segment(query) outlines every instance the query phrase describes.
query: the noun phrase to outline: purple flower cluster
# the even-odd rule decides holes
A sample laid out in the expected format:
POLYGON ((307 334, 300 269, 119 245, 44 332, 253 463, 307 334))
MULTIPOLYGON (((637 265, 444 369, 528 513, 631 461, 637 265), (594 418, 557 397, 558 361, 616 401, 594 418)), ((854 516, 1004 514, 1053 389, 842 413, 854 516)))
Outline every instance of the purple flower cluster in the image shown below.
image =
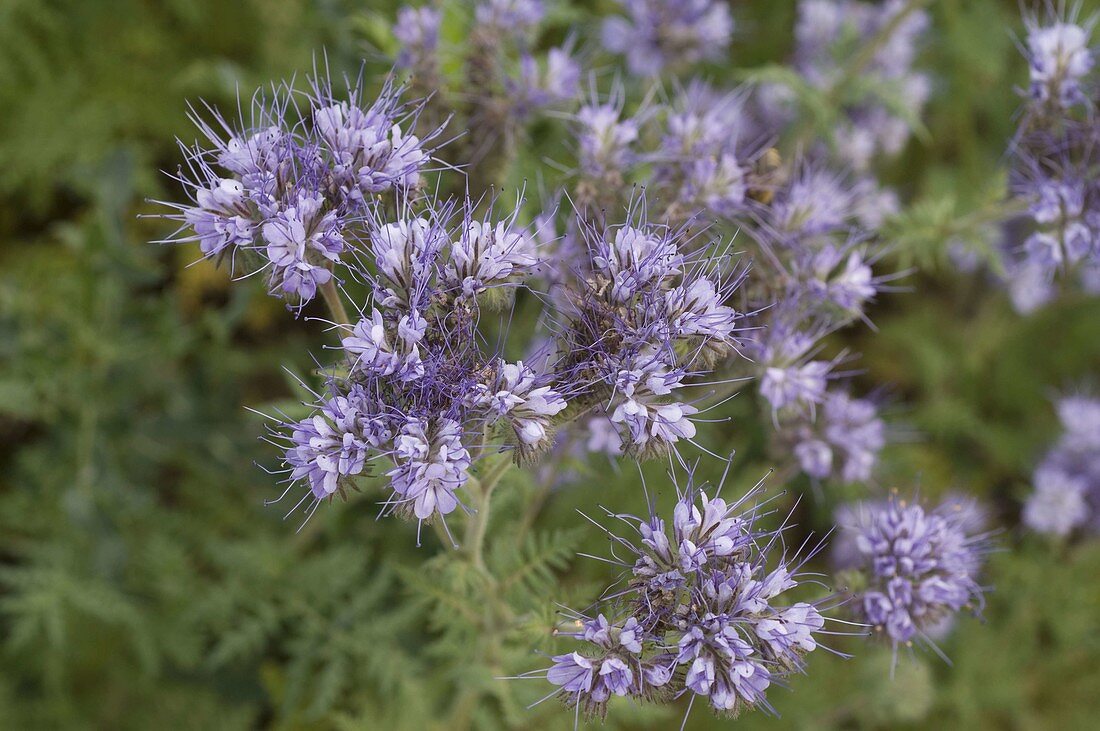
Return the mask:
POLYGON ((884 443, 884 429, 873 402, 849 397, 838 383, 846 375, 836 368, 849 354, 823 358, 821 339, 856 320, 866 320, 865 309, 893 276, 876 275, 871 268, 879 254, 871 239, 875 215, 892 208, 893 202, 866 178, 853 183, 817 164, 802 162, 792 175, 776 188, 769 204, 758 209, 754 234, 767 253, 761 265, 762 279, 774 286, 767 294, 776 304, 761 301, 752 323, 761 327, 748 350, 757 367, 760 393, 771 408, 781 439, 788 443, 804 472, 818 480, 834 475, 844 481, 867 481, 884 443))
POLYGON ((411 70, 416 73, 431 77, 438 64, 436 56, 439 43, 442 15, 439 10, 429 7, 416 8, 405 6, 398 11, 397 20, 393 28, 393 33, 401 48, 396 60, 397 67, 411 70))
POLYGON ((799 3, 795 37, 796 43, 795 68, 810 85, 825 90, 852 83, 854 73, 859 79, 859 95, 845 101, 845 118, 833 132, 839 157, 848 165, 859 170, 867 168, 876 156, 891 156, 899 153, 910 137, 909 118, 918 116, 932 89, 927 76, 912 70, 921 37, 929 25, 929 16, 923 11, 911 12, 905 0, 892 0, 879 4, 849 0, 803 0, 799 3), (882 34, 886 34, 871 56, 855 69, 865 47, 882 34), (904 107, 905 113, 901 116, 883 99, 890 99, 904 107))
POLYGON ((634 455, 658 454, 682 439, 691 439, 697 431, 691 419, 697 408, 674 397, 676 391, 688 385, 689 377, 707 371, 738 349, 741 314, 725 304, 742 281, 743 274, 722 278, 722 261, 704 254, 689 255, 689 231, 649 223, 641 210, 626 224, 600 227, 581 221, 578 225, 587 265, 561 286, 557 297, 562 304, 561 370, 574 392, 606 419, 604 444, 609 447, 623 446, 634 455))
POLYGON ((560 107, 576 99, 579 93, 581 72, 580 64, 572 55, 571 43, 564 46, 551 48, 547 53, 542 63, 528 51, 521 52, 518 73, 506 76, 505 83, 511 102, 513 115, 520 120, 527 118, 536 111, 560 107))
POLYGON ((503 33, 525 34, 531 32, 539 25, 545 14, 545 9, 542 0, 481 0, 476 8, 475 15, 477 23, 503 33))
MULTIPOLYGON (((721 227, 735 225, 752 238, 755 256, 751 286, 742 292, 743 328, 754 331, 743 343, 750 360, 740 363, 715 357, 706 364, 723 370, 723 375, 757 377, 761 394, 782 434, 800 433, 792 445, 807 442, 797 459, 816 479, 833 472, 833 453, 837 454, 835 473, 843 480, 867 480, 882 446, 882 428, 871 404, 860 400, 859 414, 841 415, 849 401, 832 384, 847 375, 836 367, 850 355, 823 356, 823 338, 857 321, 867 321, 866 309, 897 275, 876 274, 872 268, 883 252, 876 232, 898 207, 895 196, 867 175, 855 177, 835 172, 821 155, 784 162, 776 149, 767 146, 760 116, 748 91, 720 93, 697 80, 677 91, 668 105, 648 105, 628 116, 621 86, 614 88, 607 102, 593 101, 577 113, 578 180, 574 197, 596 230, 605 225, 607 211, 632 202, 621 200, 631 178, 644 187, 647 199, 663 204, 661 218, 674 230, 689 230, 708 220, 721 227), (815 425, 819 407, 833 399, 836 424, 815 425), (837 441, 826 451, 821 432, 833 432, 837 441), (840 436, 849 421, 850 438, 840 436)), ((590 444, 615 455, 623 447, 597 413, 590 425, 590 444)), ((584 235, 568 230, 559 249, 573 249, 567 260, 583 260, 584 235)), ((705 247, 690 236, 679 236, 675 246, 678 254, 697 258, 705 247)))
POLYGON ((729 45, 734 25, 728 5, 720 0, 618 0, 628 17, 616 16, 605 20, 602 31, 603 44, 609 51, 626 56, 627 67, 632 74, 640 76, 656 76, 664 71, 707 61, 716 61, 724 56, 729 45))
MULTIPOLYGON (((467 131, 459 143, 464 153, 463 164, 477 189, 487 188, 501 161, 512 155, 529 122, 541 114, 568 112, 579 93, 581 66, 573 54, 575 37, 570 36, 560 45, 544 50, 540 40, 540 27, 547 13, 543 0, 478 0, 474 5, 460 56, 442 65, 433 53, 430 62, 420 64, 432 72, 418 74, 425 93, 440 111, 460 116, 459 126, 467 131)), ((417 56, 417 45, 402 38, 402 56, 417 56)), ((399 36, 419 37, 414 31, 405 32, 404 15, 399 21, 399 36)))
POLYGON ((1075 22, 1075 18, 1054 16, 1044 22, 1034 16, 1027 20, 1026 56, 1029 64, 1030 85, 1028 94, 1037 103, 1063 109, 1087 102, 1088 96, 1088 77, 1096 63, 1090 40, 1095 18, 1091 18, 1082 24, 1075 22))
POLYGON ((896 648, 916 640, 932 643, 928 633, 962 609, 981 610, 983 589, 976 580, 987 545, 987 535, 973 533, 977 522, 971 504, 950 500, 931 510, 892 495, 888 500, 862 503, 847 513, 849 519, 840 524, 841 541, 850 547, 846 559, 858 573, 863 589, 857 593, 855 606, 859 617, 896 648))
MULTIPOLYGON (((645 120, 645 115, 626 116, 624 112, 625 94, 622 86, 615 86, 606 101, 592 99, 578 110, 575 117, 578 171, 582 178, 592 181, 595 187, 610 187, 617 192, 623 185, 632 167, 641 160, 636 149, 642 124, 645 120)), ((586 202, 589 197, 581 195, 581 203, 586 202)))
POLYGON ((1058 403, 1058 412, 1064 431, 1058 442, 1043 459, 1033 477, 1034 491, 1028 499, 1023 512, 1024 524, 1038 532, 1064 537, 1079 529, 1093 533, 1100 532, 1100 399, 1079 395, 1062 398, 1058 403))
POLYGON ((1027 236, 1007 261, 1011 296, 1018 310, 1026 313, 1042 305, 1056 294, 1054 282, 1058 276, 1076 276, 1086 291, 1100 294, 1100 185, 1095 174, 1100 136, 1100 122, 1095 115, 1096 75, 1096 51, 1089 46, 1093 22, 1077 23, 1074 14, 1050 14, 1044 22, 1032 16, 1027 23, 1028 32, 1025 53, 1029 63, 1031 83, 1018 133, 1010 151, 1013 162, 1011 185, 1013 196, 1028 209, 1024 217, 1027 236))
POLYGON ((656 154, 655 184, 677 201, 680 215, 686 218, 705 213, 730 219, 743 214, 749 209, 749 196, 755 163, 761 152, 753 143, 756 138, 753 122, 743 111, 745 95, 738 92, 720 93, 698 81, 693 81, 676 96, 667 112, 660 148, 656 154))
POLYGON ((350 487, 367 462, 383 458, 393 466, 387 473, 393 493, 386 508, 409 514, 421 521, 451 513, 459 504, 458 492, 468 480, 471 463, 486 454, 485 434, 497 435, 523 455, 539 453, 552 442, 552 418, 567 406, 564 397, 547 383, 547 377, 521 362, 510 363, 483 350, 476 324, 485 311, 501 304, 510 291, 532 275, 539 261, 532 238, 515 224, 514 217, 498 221, 477 215, 469 202, 458 213, 447 203, 417 214, 407 209, 395 223, 374 223, 360 274, 372 287, 374 303, 354 326, 346 326, 342 344, 346 374, 330 379, 327 394, 311 418, 281 427, 290 434, 286 457, 292 483, 305 482, 315 503, 350 487))
POLYGON ((559 697, 568 705, 602 717, 612 695, 665 702, 687 695, 704 697, 716 712, 732 714, 758 707, 771 711, 766 689, 792 672, 804 670, 804 656, 818 647, 817 633, 823 630, 825 619, 815 604, 802 602, 781 604, 781 596, 804 581, 798 570, 801 564, 782 556, 769 570, 769 555, 779 536, 757 525, 758 507, 744 508, 753 492, 732 505, 691 485, 690 480, 675 505, 671 527, 657 514, 644 519, 626 515, 612 515, 635 530, 638 537, 630 539, 608 533, 625 572, 625 584, 608 590, 614 597, 595 618, 577 617, 562 634, 582 642, 580 649, 553 657, 553 666, 545 673, 548 680, 560 688, 559 697))
POLYGON ((431 154, 422 140, 403 131, 411 113, 400 103, 401 89, 385 84, 378 98, 368 106, 361 102, 359 88, 349 88, 346 99, 337 99, 327 81, 315 80, 303 104, 289 87, 277 90, 272 99, 256 98, 250 127, 240 130, 218 115, 212 124, 193 117, 211 147, 184 148, 189 168, 178 177, 192 198, 192 205, 167 204, 178 211, 167 216, 182 222, 175 241, 197 241, 204 256, 218 260, 244 252, 258 269, 265 270, 273 293, 304 303, 333 278, 333 269, 350 247, 349 233, 358 232, 368 219, 376 194, 394 191, 406 197, 415 191, 431 154))
POLYGON ((846 483, 868 481, 878 458, 878 454, 885 444, 885 427, 873 402, 866 399, 856 399, 843 392, 825 394, 821 416, 816 422, 799 424, 794 433, 794 454, 803 472, 816 480, 834 477, 846 483))

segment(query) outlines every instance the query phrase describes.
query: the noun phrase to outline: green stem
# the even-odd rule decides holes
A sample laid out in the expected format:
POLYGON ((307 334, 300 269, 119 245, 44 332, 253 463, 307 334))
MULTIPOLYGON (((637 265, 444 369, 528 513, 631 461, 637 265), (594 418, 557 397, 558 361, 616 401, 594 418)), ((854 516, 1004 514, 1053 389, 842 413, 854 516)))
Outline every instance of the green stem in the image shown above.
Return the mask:
POLYGON ((339 293, 336 287, 334 279, 331 278, 320 287, 323 298, 335 322, 340 325, 348 325, 352 324, 339 293))
POLYGON ((484 561, 484 545, 490 516, 492 495, 504 474, 513 466, 509 455, 502 455, 499 462, 491 466, 482 479, 471 476, 468 483, 475 498, 475 512, 471 515, 466 532, 465 546, 476 569, 492 582, 492 577, 484 561))

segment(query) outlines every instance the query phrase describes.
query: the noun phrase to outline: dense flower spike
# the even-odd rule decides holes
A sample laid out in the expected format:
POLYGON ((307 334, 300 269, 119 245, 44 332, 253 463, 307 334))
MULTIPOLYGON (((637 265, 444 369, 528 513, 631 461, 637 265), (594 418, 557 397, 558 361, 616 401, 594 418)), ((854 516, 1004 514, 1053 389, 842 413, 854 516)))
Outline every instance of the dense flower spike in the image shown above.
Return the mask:
POLYGON ((885 426, 874 403, 866 399, 855 399, 842 391, 825 395, 819 419, 804 423, 793 429, 794 453, 803 472, 815 479, 824 479, 834 476, 844 482, 863 482, 870 479, 879 454, 885 443, 885 426))
POLYGON ((617 86, 608 100, 602 103, 594 100, 579 109, 576 115, 577 152, 581 176, 600 185, 622 186, 631 168, 639 159, 634 148, 643 119, 624 115, 624 98, 622 88, 617 86))
POLYGON ((673 197, 676 203, 670 212, 685 219, 703 214, 731 219, 752 211, 750 192, 762 184, 756 169, 762 151, 757 140, 760 136, 754 122, 744 110, 745 94, 741 92, 721 93, 698 81, 693 81, 673 99, 667 112, 660 148, 654 153, 655 163, 654 182, 673 197))
POLYGON ((1096 50, 1090 47, 1094 18, 1078 23, 1076 9, 1064 13, 1048 13, 1044 20, 1034 16, 1027 20, 1026 56, 1029 64, 1031 82, 1016 139, 1009 151, 1013 161, 1011 192, 1019 204, 1026 206, 1024 239, 1008 253, 1007 268, 1011 296, 1018 310, 1027 314, 1056 295, 1055 279, 1076 277, 1085 291, 1100 294, 1100 185, 1095 174, 1100 146, 1100 121, 1096 114, 1096 50))
POLYGON ((576 99, 580 86, 581 69, 579 63, 571 54, 571 43, 565 46, 552 48, 547 52, 545 62, 541 65, 536 57, 527 52, 521 53, 518 77, 508 77, 505 82, 510 95, 512 112, 519 119, 525 119, 537 110, 561 106, 576 99))
POLYGON ((1027 501, 1023 514, 1024 523, 1038 532, 1064 537, 1079 529, 1093 533, 1100 532, 1100 399, 1079 395, 1064 397, 1058 403, 1058 412, 1064 431, 1058 442, 1044 458, 1034 474, 1034 491, 1027 501))
POLYGON ((401 89, 386 82, 376 100, 363 104, 359 87, 349 85, 345 98, 337 98, 328 79, 314 79, 310 93, 302 95, 289 87, 277 88, 269 99, 258 95, 253 103, 251 127, 237 128, 216 113, 212 124, 193 116, 211 149, 184 147, 189 169, 178 177, 193 199, 193 205, 170 205, 179 212, 167 216, 183 222, 175 240, 198 240, 204 257, 235 260, 237 251, 247 252, 267 274, 273 293, 301 304, 315 297, 318 287, 329 282, 347 247, 347 237, 361 230, 378 193, 392 191, 411 196, 431 155, 425 141, 404 131, 411 113, 400 102, 401 89))
POLYGON ((716 712, 733 714, 756 707, 771 711, 766 689, 792 672, 804 670, 804 656, 818 647, 817 635, 826 623, 817 603, 782 603, 781 596, 806 580, 799 572, 800 563, 787 556, 771 556, 780 534, 759 527, 759 506, 750 506, 754 490, 732 505, 694 485, 690 476, 676 503, 671 524, 655 514, 643 519, 627 515, 609 515, 633 529, 631 539, 608 532, 625 574, 625 586, 611 587, 606 594, 612 597, 593 618, 579 616, 560 633, 575 638, 581 646, 571 653, 555 656, 546 676, 567 706, 583 708, 588 715, 603 715, 611 695, 662 702, 688 694, 703 697, 716 712))
POLYGON ((909 117, 917 117, 929 95, 931 86, 927 77, 911 70, 920 39, 929 24, 927 13, 902 0, 873 4, 856 0, 801 0, 796 31, 796 68, 811 85, 826 90, 852 81, 852 73, 858 74, 863 92, 844 107, 848 118, 834 131, 839 156, 853 168, 864 169, 879 155, 897 155, 910 137, 909 117), (881 35, 886 34, 871 56, 864 59, 859 55, 865 47, 857 44, 881 35), (904 113, 898 115, 887 101, 888 97, 903 105, 904 113), (859 68, 852 68, 859 59, 864 61, 859 68))
POLYGON ((542 0, 481 0, 476 9, 476 19, 478 23, 497 29, 503 32, 526 33, 535 28, 543 18, 545 10, 542 0))
POLYGON ((576 394, 604 411, 623 445, 634 454, 659 454, 680 440, 693 438, 696 430, 691 418, 697 408, 671 396, 694 374, 704 372, 739 348, 740 314, 726 304, 743 279, 743 272, 724 276, 725 258, 680 253, 691 248, 689 230, 648 223, 642 208, 626 224, 601 227, 582 222, 578 224, 587 254, 585 266, 559 287, 564 316, 561 369, 576 394))
POLYGON ((628 69, 636 76, 656 76, 666 69, 686 66, 706 60, 718 60, 723 57, 729 45, 734 25, 728 6, 719 0, 619 0, 628 17, 615 16, 604 21, 602 40, 605 47, 612 52, 625 55, 628 69))
POLYGON ((1082 86, 1096 62, 1090 44, 1090 39, 1094 18, 1082 25, 1065 18, 1054 17, 1046 24, 1034 17, 1027 21, 1026 55, 1029 63, 1030 83, 1029 95, 1037 102, 1065 108, 1084 102, 1087 98, 1082 86))
POLYGON ((401 50, 395 62, 398 67, 410 69, 417 73, 433 72, 436 65, 435 56, 439 42, 442 15, 439 10, 429 7, 414 8, 404 7, 398 11, 397 20, 393 28, 393 34, 401 45, 401 50))
POLYGON ((895 648, 915 641, 932 642, 928 632, 964 608, 979 612, 983 602, 983 587, 977 583, 977 574, 987 547, 987 534, 974 534, 973 511, 954 501, 948 501, 930 510, 895 495, 884 501, 859 504, 849 512, 847 521, 839 526, 847 541, 853 541, 859 556, 851 556, 863 588, 856 596, 855 608, 859 616, 895 648))
POLYGON ((396 223, 373 222, 370 238, 362 244, 360 276, 372 285, 375 303, 356 324, 343 326, 344 374, 333 378, 316 416, 288 427, 291 434, 286 460, 292 482, 307 480, 316 501, 353 487, 366 462, 386 457, 394 466, 387 473, 394 493, 385 506, 424 521, 456 510, 473 462, 486 455, 491 446, 484 436, 500 435, 523 456, 532 456, 548 446, 552 435, 551 419, 567 405, 548 380, 520 362, 511 365, 484 347, 476 326, 485 304, 491 306, 498 290, 514 287, 531 275, 538 261, 532 238, 514 226, 514 215, 497 221, 491 212, 475 216, 472 202, 460 206, 444 203, 416 212, 406 206, 396 223))

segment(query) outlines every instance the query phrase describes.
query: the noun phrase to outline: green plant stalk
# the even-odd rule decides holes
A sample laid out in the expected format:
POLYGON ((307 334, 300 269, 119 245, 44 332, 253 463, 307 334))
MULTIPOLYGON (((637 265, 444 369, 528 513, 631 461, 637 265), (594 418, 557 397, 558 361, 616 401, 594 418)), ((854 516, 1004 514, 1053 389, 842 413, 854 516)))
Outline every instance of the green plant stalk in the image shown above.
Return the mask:
POLYGON ((352 324, 339 293, 335 285, 335 280, 331 278, 321 286, 320 289, 323 298, 335 322, 340 325, 348 325, 352 324))
POLYGON ((468 522, 464 544, 473 566, 491 582, 495 581, 484 562, 484 545, 491 512, 491 502, 493 494, 502 477, 515 465, 507 454, 498 463, 490 467, 486 474, 481 479, 471 476, 467 484, 475 499, 475 509, 468 522))

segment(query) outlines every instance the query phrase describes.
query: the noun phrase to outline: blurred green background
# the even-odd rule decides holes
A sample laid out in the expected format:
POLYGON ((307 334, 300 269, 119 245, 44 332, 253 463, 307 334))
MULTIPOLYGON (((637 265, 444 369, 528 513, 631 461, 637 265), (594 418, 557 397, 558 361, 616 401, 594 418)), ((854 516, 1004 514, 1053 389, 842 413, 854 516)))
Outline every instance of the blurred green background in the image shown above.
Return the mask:
MULTIPOLYGON (((572 716, 554 701, 524 709, 550 689, 538 681, 500 681, 498 676, 545 666, 556 602, 584 606, 610 578, 605 566, 575 556, 577 551, 605 553, 605 540, 574 511, 642 511, 636 473, 578 466, 575 485, 552 495, 534 531, 513 529, 504 517, 489 546, 518 617, 507 629, 484 627, 474 578, 455 573, 436 543, 416 549, 411 525, 377 520, 370 496, 321 509, 303 534, 262 501, 278 493, 260 466, 276 464, 260 418, 246 411, 301 399, 291 374, 307 374, 326 341, 319 327, 292 317, 254 281, 234 287, 190 248, 150 245, 172 231, 146 199, 180 199, 181 193, 163 173, 181 162, 173 138, 194 139, 185 103, 202 98, 232 110, 238 92, 309 70, 322 50, 336 70, 382 69, 395 3, 335 0, 0 0, 0 729, 278 729, 571 728, 572 716)), ((997 198, 1003 187, 1002 161, 1025 68, 1012 39, 1022 26, 1016 0, 937 0, 930 7, 935 23, 922 63, 936 76, 925 141, 916 141, 885 175, 924 227, 895 248, 893 266, 920 266, 904 293, 889 296, 871 313, 879 331, 861 328, 846 337, 863 355, 864 385, 889 384, 893 419, 910 438, 888 448, 880 475, 931 497, 956 489, 984 497, 1005 529, 986 576, 994 587, 983 622, 963 618, 945 645, 952 667, 929 655, 904 656, 891 682, 888 654, 861 642, 838 643, 859 656, 847 662, 815 652, 808 673, 770 695, 782 717, 716 720, 697 708, 687 727, 1088 729, 1100 718, 1100 548, 1095 544, 1051 545, 1016 528, 1031 469, 1058 432, 1049 398, 1059 390, 1089 384, 1100 372, 1100 301, 1066 298, 1028 318, 1018 317, 990 277, 956 273, 944 255, 954 220, 997 198)), ((734 68, 784 60, 790 48, 794 2, 733 2, 739 29, 730 56, 734 68)), ((751 485, 769 466, 752 407, 734 401, 731 423, 711 425, 701 438, 716 451, 738 448, 733 484, 751 485)), ((684 709, 640 710, 624 702, 611 705, 608 728, 677 728, 684 709)), ((837 494, 803 504, 805 527, 826 529, 837 494)), ((562 1, 551 17, 561 28, 590 19, 589 3, 562 1)))

